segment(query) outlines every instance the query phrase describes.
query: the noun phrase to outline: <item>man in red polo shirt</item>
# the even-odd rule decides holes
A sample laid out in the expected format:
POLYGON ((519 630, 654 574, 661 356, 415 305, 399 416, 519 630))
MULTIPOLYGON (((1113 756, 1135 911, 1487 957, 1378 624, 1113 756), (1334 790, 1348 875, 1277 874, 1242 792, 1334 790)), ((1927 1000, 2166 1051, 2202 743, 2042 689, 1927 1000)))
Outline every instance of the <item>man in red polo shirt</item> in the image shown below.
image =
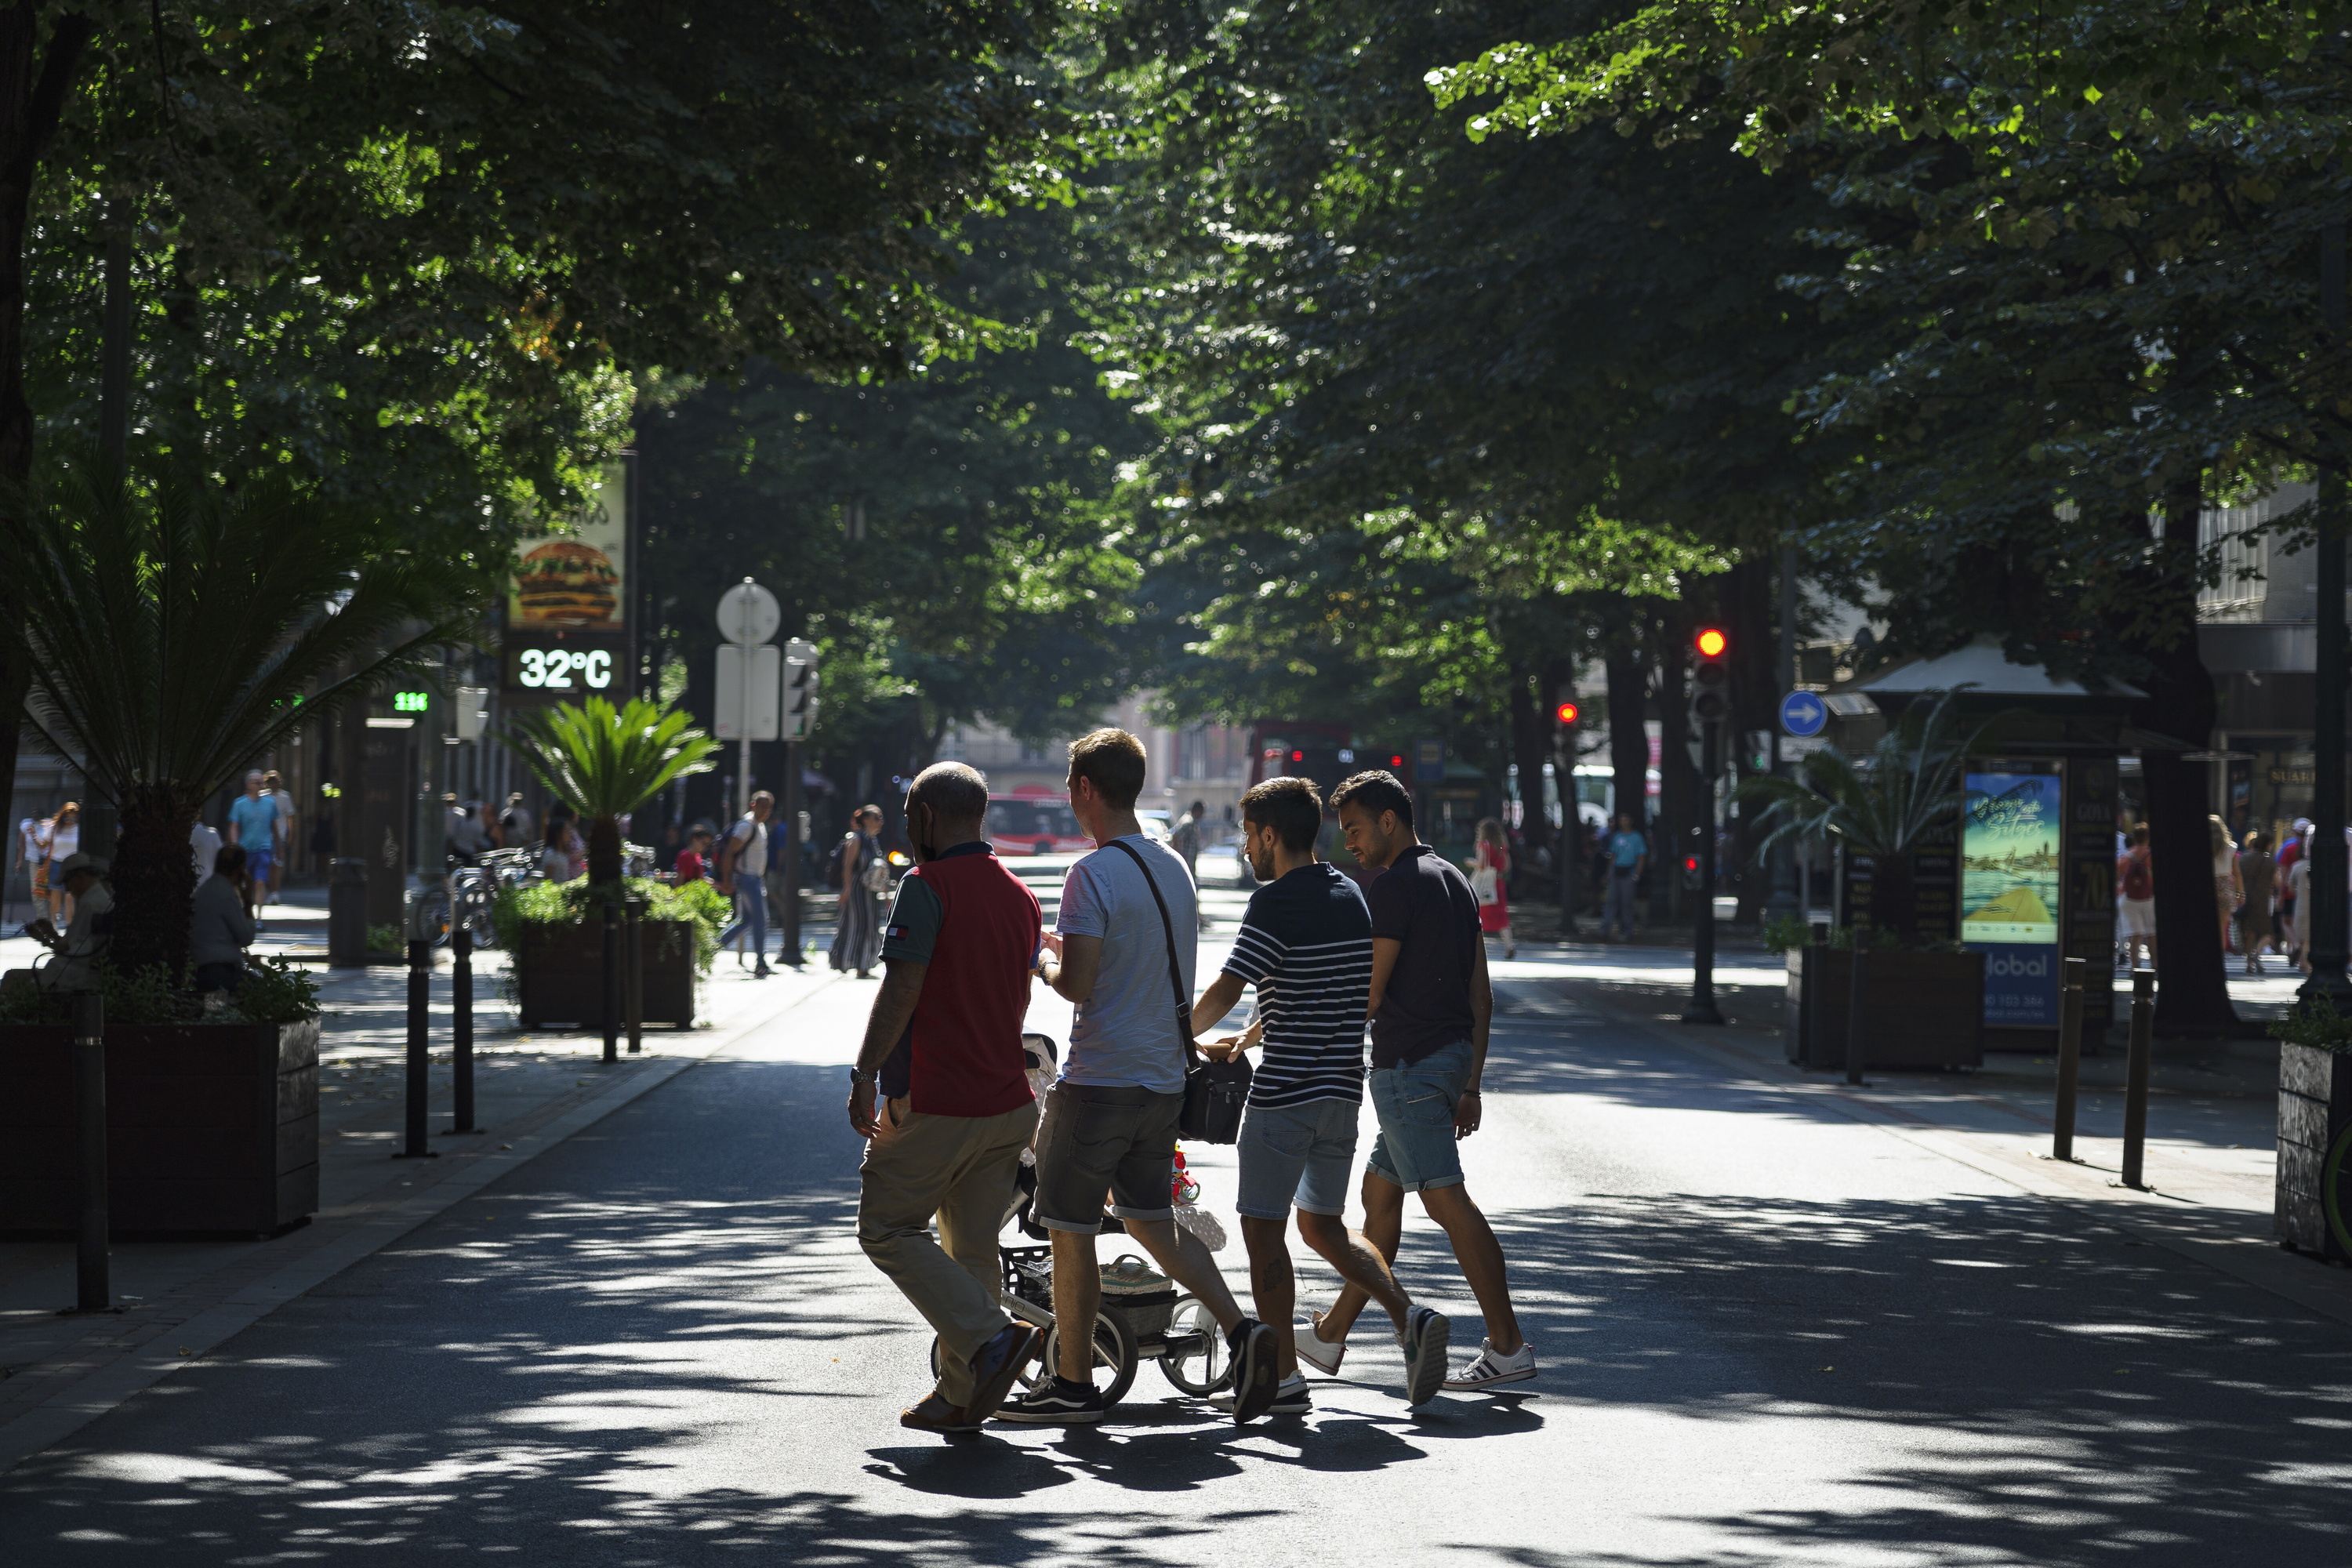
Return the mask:
POLYGON ((1042 924, 1037 899, 997 861, 984 836, 988 786, 977 770, 946 762, 925 770, 908 792, 904 822, 919 864, 903 879, 880 951, 886 972, 852 1075, 849 1121, 868 1143, 862 1167, 857 1233, 862 1248, 939 1332, 940 1373, 935 1390, 900 1415, 904 1426, 944 1433, 976 1431, 1003 1401, 1019 1372, 1042 1351, 1042 1333, 1008 1319, 1001 1308, 997 1237, 1013 1197, 1021 1152, 1031 1142, 1040 1111, 1027 1080, 1021 1037, 1042 924))

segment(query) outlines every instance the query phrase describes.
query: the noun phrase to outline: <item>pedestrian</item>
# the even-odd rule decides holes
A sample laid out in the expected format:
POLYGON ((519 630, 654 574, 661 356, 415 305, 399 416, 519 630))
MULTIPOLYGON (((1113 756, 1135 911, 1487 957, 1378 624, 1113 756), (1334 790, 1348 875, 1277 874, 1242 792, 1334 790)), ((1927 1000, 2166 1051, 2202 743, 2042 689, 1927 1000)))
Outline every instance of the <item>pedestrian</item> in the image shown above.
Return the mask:
POLYGON ((198 885, 193 900, 189 955, 198 994, 235 993, 246 973, 245 950, 255 941, 256 928, 247 908, 248 891, 243 885, 247 871, 247 857, 241 846, 223 846, 209 875, 198 885))
MULTIPOLYGON (((1205 813, 1205 803, 1196 800, 1178 820, 1170 835, 1170 847, 1183 861, 1188 876, 1192 879, 1197 893, 1198 884, 1197 861, 1202 847, 1202 828, 1205 813)), ((1210 920, 1203 910, 1200 913, 1199 926, 1203 932, 1210 928, 1210 920)))
POLYGON ((45 823, 40 819, 29 816, 20 820, 16 833, 16 850, 11 876, 19 869, 25 870, 34 915, 41 911, 46 888, 45 823))
POLYGON ((673 882, 679 885, 714 879, 714 868, 709 856, 714 834, 708 825, 698 822, 689 832, 688 847, 679 851, 673 867, 673 882))
POLYGON ((499 825, 503 844, 514 847, 526 847, 533 839, 534 820, 520 792, 512 792, 499 816, 499 825))
POLYGON ((267 895, 275 858, 278 816, 275 803, 262 792, 266 774, 257 768, 245 774, 245 792, 231 802, 227 815, 227 842, 245 849, 249 909, 257 921, 267 895))
POLYGON ((196 882, 199 887, 214 873, 218 856, 225 846, 219 832, 199 818, 190 831, 190 845, 196 882))
POLYGON ((927 767, 907 793, 905 820, 916 863, 900 883, 880 957, 886 970, 851 1076, 848 1119, 867 1144, 861 1164, 856 1233, 861 1248, 938 1332, 938 1379, 931 1392, 899 1415, 902 1426, 941 1433, 978 1431, 1042 1348, 1043 1334, 1003 1311, 997 1237, 1015 1197, 1022 1154, 1034 1137, 1039 1115, 1022 1042, 1042 923, 1039 901, 995 857, 984 835, 988 792, 982 774, 961 763, 927 767))
POLYGON ((2245 900, 2245 889, 2239 871, 2237 848, 2221 816, 2209 814, 2209 837, 2215 884, 2220 948, 2225 958, 2229 952, 2231 921, 2245 900))
POLYGON ((66 887, 59 868, 64 861, 79 853, 79 804, 68 800, 48 822, 41 839, 44 847, 40 887, 50 921, 57 925, 70 925, 75 912, 73 897, 66 887))
POLYGON ((272 855, 267 901, 278 902, 289 853, 298 807, 277 770, 268 770, 264 776, 264 792, 271 803, 277 817, 272 826, 272 855))
POLYGON ((1489 816, 1478 824, 1470 875, 1471 885, 1478 900, 1481 932, 1501 935, 1505 959, 1515 959, 1516 944, 1510 915, 1507 883, 1512 859, 1500 819, 1489 816))
POLYGON ((1295 1205, 1301 1237, 1346 1280, 1388 1310, 1406 1360, 1406 1404, 1415 1406, 1434 1396, 1446 1374, 1447 1320, 1429 1307, 1413 1305, 1378 1251, 1343 1219, 1354 1163, 1363 1089, 1363 1022, 1368 1013, 1373 959, 1370 915, 1355 883, 1315 855, 1324 811, 1310 780, 1280 776, 1253 786, 1242 798, 1243 848, 1258 880, 1224 969, 1195 1005, 1191 1024, 1196 1036, 1214 1027, 1251 984, 1257 988, 1257 1018, 1245 1035, 1216 1042, 1206 1053, 1222 1059, 1262 1037, 1263 1055, 1250 1089, 1237 1145, 1239 1173, 1235 1205, 1249 1258, 1256 1316, 1272 1329, 1278 1347, 1279 1380, 1271 1412, 1305 1415, 1312 1406, 1294 1342, 1295 1282, 1286 1232, 1295 1205))
POLYGON ((2152 860, 2148 844, 2149 829, 2145 822, 2134 826, 2129 837, 2129 846, 2117 866, 2116 890, 2125 929, 2125 967, 2136 967, 2138 952, 2144 944, 2150 966, 2154 965, 2156 933, 2152 860))
POLYGON ((884 816, 878 805, 868 804, 856 811, 838 853, 840 878, 836 932, 830 952, 831 966, 836 971, 854 970, 859 978, 867 978, 879 955, 881 939, 876 900, 889 889, 889 869, 879 843, 884 816))
POLYGON ((2274 884, 2280 889, 2278 921, 2284 951, 2291 965, 2299 966, 2304 946, 2301 900, 2296 896, 2299 884, 2294 875, 2294 868, 2302 858, 2313 825, 2306 818, 2295 818, 2281 841, 2276 858, 2274 884))
POLYGON ((574 879, 581 875, 582 856, 579 838, 569 815, 551 809, 547 817, 540 857, 540 871, 548 881, 563 882, 574 879))
MULTIPOLYGON (((1067 792, 1080 828, 1098 847, 1075 863, 1066 877, 1055 931, 1045 932, 1038 973, 1051 989, 1077 1006, 1060 1076, 1049 1092, 1037 1141, 1034 1218, 1052 1234, 1053 1314, 1059 1324, 1092 1324, 1099 1311, 1100 1279, 1096 1246, 1107 1191, 1112 1212, 1159 1266, 1213 1314, 1234 1356, 1236 1423, 1262 1415, 1276 1395, 1278 1349, 1272 1331, 1241 1312, 1205 1245, 1175 1224, 1172 1194, 1176 1137, 1193 1038, 1190 1013, 1197 944, 1196 898, 1174 852, 1146 836, 1134 810, 1148 768, 1142 743, 1124 731, 1104 728, 1071 742, 1067 792)), ((1093 1383, 1091 1335, 1062 1334, 1052 1376, 999 1412, 1003 1419, 1033 1424, 1087 1425, 1101 1421, 1106 1406, 1093 1383)))
POLYGON ((765 876, 769 859, 770 839, 767 824, 774 805, 772 794, 765 790, 753 793, 745 814, 732 826, 720 853, 716 879, 719 890, 736 900, 736 918, 719 936, 722 949, 748 931, 750 955, 754 961, 754 978, 768 978, 772 972, 766 961, 767 915, 765 876))
POLYGON ((2249 828, 2241 846, 2237 865, 2244 900, 2241 910, 2240 934, 2245 973, 2263 973, 2261 957, 2263 947, 2273 941, 2272 916, 2275 869, 2263 832, 2258 828, 2249 828))
POLYGON ((465 867, 478 866, 481 856, 493 847, 490 834, 483 820, 484 814, 472 803, 459 803, 454 795, 445 795, 443 798, 447 813, 446 853, 465 867))
MULTIPOLYGON (((1481 1353, 1444 1381, 1448 1389, 1471 1390, 1527 1381, 1537 1375, 1533 1352, 1521 1334, 1508 1287, 1506 1259, 1491 1226, 1467 1194, 1458 1144, 1476 1132, 1483 1120, 1482 1083, 1494 1003, 1474 895, 1456 867, 1417 839, 1410 795, 1390 773, 1376 771, 1354 775, 1332 795, 1347 844, 1363 866, 1384 868, 1367 890, 1375 953, 1370 999, 1371 1061, 1368 1088, 1380 1127, 1362 1182, 1366 1237, 1391 1262, 1401 1237, 1404 1194, 1416 1191, 1428 1215, 1443 1228, 1486 1321, 1481 1353)), ((1347 1334, 1367 1297, 1351 1284, 1297 1341, 1299 1354, 1328 1373, 1337 1374, 1347 1334)))
POLYGON ((109 869, 108 863, 78 850, 51 864, 51 885, 73 911, 62 933, 47 918, 30 922, 24 932, 56 955, 35 973, 36 984, 46 991, 89 991, 99 987, 100 964, 110 944, 112 897, 103 879, 109 869))
MULTIPOLYGON (((2289 900, 2301 909, 2308 909, 2307 891, 2312 863, 2311 857, 2306 853, 2294 860, 2285 872, 2289 900)), ((2301 942, 2290 955, 2292 966, 2301 973, 2307 974, 2311 973, 2311 950, 2308 939, 2301 942)))
POLYGON ((1609 879, 1601 923, 1603 939, 1631 941, 1634 933, 1639 883, 1646 868, 1649 847, 1646 836, 1636 830, 1632 815, 1621 811, 1615 817, 1616 826, 1607 844, 1609 879), (1612 926, 1619 927, 1622 937, 1611 939, 1612 926))

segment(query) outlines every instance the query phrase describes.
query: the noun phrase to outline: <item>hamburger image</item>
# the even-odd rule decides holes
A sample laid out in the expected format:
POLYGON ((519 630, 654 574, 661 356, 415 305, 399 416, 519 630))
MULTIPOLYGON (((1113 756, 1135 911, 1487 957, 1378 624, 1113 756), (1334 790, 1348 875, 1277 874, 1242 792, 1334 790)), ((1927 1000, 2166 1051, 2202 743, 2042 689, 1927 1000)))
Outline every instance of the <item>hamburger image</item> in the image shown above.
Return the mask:
POLYGON ((517 568, 516 610, 519 620, 525 624, 574 626, 609 624, 617 618, 619 576, 604 551, 574 540, 555 540, 537 546, 523 556, 517 568))

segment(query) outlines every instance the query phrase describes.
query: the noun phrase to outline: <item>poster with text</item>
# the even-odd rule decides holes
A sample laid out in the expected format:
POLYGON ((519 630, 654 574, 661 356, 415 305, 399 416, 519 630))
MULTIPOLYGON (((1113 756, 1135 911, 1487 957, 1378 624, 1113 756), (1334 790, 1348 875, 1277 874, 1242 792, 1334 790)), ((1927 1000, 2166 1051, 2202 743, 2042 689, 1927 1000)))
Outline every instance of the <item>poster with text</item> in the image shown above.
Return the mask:
POLYGON ((615 464, 572 530, 559 535, 527 539, 518 543, 515 574, 508 603, 508 628, 512 632, 556 631, 619 634, 625 630, 626 507, 623 468, 615 464))
POLYGON ((2060 978, 2059 911, 2061 908, 2061 778, 2053 773, 1970 773, 1965 777, 1968 802, 1962 824, 1961 938, 1968 947, 1985 954, 1985 1024, 1989 1026, 2055 1027, 2060 978))

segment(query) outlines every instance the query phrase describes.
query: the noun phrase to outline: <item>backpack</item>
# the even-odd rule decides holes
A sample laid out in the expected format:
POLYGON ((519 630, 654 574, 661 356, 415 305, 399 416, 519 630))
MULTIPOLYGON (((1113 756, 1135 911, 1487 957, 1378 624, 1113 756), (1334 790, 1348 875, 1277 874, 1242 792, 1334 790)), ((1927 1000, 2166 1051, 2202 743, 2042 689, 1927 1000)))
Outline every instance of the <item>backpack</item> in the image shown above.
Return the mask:
POLYGON ((2145 847, 2137 847, 2127 855, 2122 879, 2122 891, 2125 898, 2135 900, 2144 900, 2153 897, 2152 872, 2148 852, 2145 847))

